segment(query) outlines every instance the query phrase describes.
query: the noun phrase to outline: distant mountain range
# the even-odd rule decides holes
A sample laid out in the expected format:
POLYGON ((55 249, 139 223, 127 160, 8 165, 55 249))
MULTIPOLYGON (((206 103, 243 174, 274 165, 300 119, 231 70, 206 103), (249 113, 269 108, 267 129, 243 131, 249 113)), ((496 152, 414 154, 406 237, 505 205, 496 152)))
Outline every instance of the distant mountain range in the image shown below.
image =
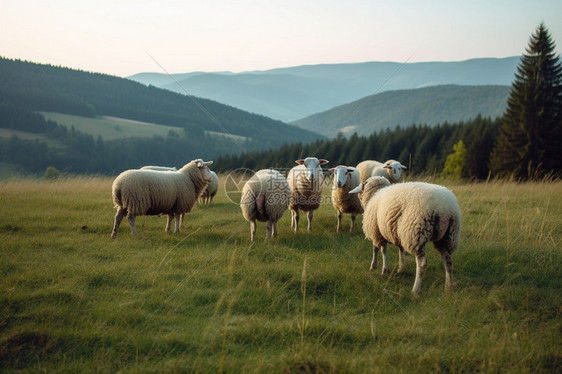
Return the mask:
POLYGON ((217 73, 195 72, 181 74, 143 73, 132 75, 129 79, 145 84, 167 89, 176 92, 207 98, 251 112, 260 114, 287 122, 296 121, 317 113, 379 93, 395 90, 417 89, 426 87, 442 85, 456 85, 467 86, 490 85, 510 86, 520 60, 519 56, 503 58, 482 58, 456 62, 423 62, 417 63, 373 62, 342 64, 309 65, 239 73, 221 72, 217 73))
POLYGON ((447 122, 451 123, 466 122, 480 115, 494 119, 502 115, 506 107, 511 86, 468 86, 446 85, 407 90, 389 91, 369 96, 293 122, 294 125, 331 137, 337 136, 338 131, 348 135, 354 133, 367 136, 377 131, 398 126, 407 127, 414 124, 431 126, 447 122))

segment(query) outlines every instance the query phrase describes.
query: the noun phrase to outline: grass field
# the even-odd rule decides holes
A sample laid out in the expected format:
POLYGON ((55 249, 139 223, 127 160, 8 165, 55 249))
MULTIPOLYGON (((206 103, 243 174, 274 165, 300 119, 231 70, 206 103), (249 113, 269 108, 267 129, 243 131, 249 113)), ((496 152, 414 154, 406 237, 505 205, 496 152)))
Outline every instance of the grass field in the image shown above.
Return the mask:
MULTIPOLYGON (((428 245, 428 265, 419 300, 410 296, 415 274, 415 260, 406 256, 406 273, 397 275, 397 249, 389 247, 391 275, 369 272, 371 245, 360 232, 335 234, 335 214, 331 205, 322 205, 314 217, 312 234, 290 232, 290 213, 286 213, 278 226, 279 236, 266 245, 264 223, 258 224, 257 243, 249 244, 249 226, 222 187, 211 205, 197 207, 187 216, 180 234, 164 233, 164 217, 138 217, 139 238, 132 237, 125 219, 115 240, 110 238, 114 215, 110 179, 78 177, 53 181, 23 179, 0 182, 0 372, 154 372, 361 373, 428 372, 545 373, 560 372, 562 365, 562 182, 449 185, 459 199, 463 216, 462 244, 453 257, 453 291, 444 292, 444 271, 439 254, 428 245)), ((344 228, 350 227, 347 215, 344 228)))

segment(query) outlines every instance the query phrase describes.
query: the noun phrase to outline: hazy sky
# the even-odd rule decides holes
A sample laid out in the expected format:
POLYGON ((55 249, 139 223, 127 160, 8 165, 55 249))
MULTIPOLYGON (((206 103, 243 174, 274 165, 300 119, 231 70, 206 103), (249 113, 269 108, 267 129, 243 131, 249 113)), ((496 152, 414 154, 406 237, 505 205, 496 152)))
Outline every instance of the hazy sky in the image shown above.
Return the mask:
POLYGON ((161 72, 178 73, 194 71, 247 71, 308 64, 377 61, 417 62, 424 61, 457 61, 480 57, 508 57, 522 54, 538 24, 543 21, 557 44, 557 54, 562 50, 562 0, 349 0, 246 0, 240 1, 218 0, 177 1, 169 0, 0 0, 0 56, 126 77, 141 72, 161 72))

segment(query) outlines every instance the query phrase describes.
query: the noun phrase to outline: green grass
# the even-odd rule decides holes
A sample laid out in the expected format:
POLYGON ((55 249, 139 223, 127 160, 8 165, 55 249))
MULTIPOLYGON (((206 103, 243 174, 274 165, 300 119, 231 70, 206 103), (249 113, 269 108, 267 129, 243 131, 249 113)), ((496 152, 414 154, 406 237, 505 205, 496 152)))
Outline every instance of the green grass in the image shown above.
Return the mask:
POLYGON ((155 135, 166 137, 169 131, 173 131, 180 135, 183 134, 183 128, 129 120, 115 117, 108 117, 106 116, 93 118, 77 116, 59 113, 47 112, 40 112, 46 119, 51 120, 70 129, 73 125, 77 131, 78 130, 91 135, 95 138, 100 134, 104 140, 112 140, 133 137, 151 137, 155 135))
POLYGON ((557 372, 562 366, 562 276, 562 236, 562 183, 506 183, 450 185, 459 200, 463 215, 462 245, 454 254, 453 291, 444 292, 444 271, 439 254, 428 245, 428 266, 418 301, 410 296, 415 274, 415 260, 407 255, 405 273, 397 275, 397 249, 389 248, 391 275, 368 272, 372 246, 360 232, 335 234, 335 213, 330 205, 321 206, 313 221, 313 234, 291 232, 288 211, 278 226, 279 236, 265 245, 265 225, 259 222, 256 244, 249 244, 249 224, 244 221, 238 206, 229 200, 222 187, 211 206, 198 206, 187 216, 180 234, 164 233, 164 217, 137 217, 138 238, 132 237, 125 219, 115 240, 110 238, 114 212, 111 200, 111 180, 100 178, 74 178, 51 181, 23 179, 0 182, 0 371, 49 372, 331 372, 346 373, 369 372, 557 372))

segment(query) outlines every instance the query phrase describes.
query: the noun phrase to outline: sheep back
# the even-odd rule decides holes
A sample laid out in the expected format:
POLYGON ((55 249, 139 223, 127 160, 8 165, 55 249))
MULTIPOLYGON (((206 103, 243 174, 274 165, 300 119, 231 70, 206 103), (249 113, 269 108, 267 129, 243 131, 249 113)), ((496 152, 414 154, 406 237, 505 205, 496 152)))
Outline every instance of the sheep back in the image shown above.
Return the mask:
POLYGON ((128 170, 120 174, 114 181, 112 187, 113 202, 116 208, 121 207, 127 209, 128 213, 134 215, 155 215, 173 213, 187 213, 191 210, 200 194, 207 183, 197 165, 196 159, 177 171, 133 170, 128 170))
POLYGON ((365 160, 357 164, 356 168, 359 172, 360 176, 360 181, 361 183, 368 179, 371 175, 373 170, 374 169, 378 167, 382 168, 383 164, 377 161, 373 160, 365 160))
POLYGON ((282 174, 275 170, 271 169, 263 169, 255 173, 245 184, 243 188, 240 205, 244 218, 249 221, 258 220, 263 222, 268 221, 277 222, 282 216, 288 207, 290 198, 290 189, 286 179, 282 174))
POLYGON ((407 250, 420 247, 429 241, 434 241, 446 240, 448 249, 451 253, 458 245, 460 241, 461 222, 460 209, 456 198, 450 190, 442 186, 421 182, 407 182, 384 187, 374 193, 365 206, 363 229, 366 237, 379 246, 389 242, 402 247, 407 250))

